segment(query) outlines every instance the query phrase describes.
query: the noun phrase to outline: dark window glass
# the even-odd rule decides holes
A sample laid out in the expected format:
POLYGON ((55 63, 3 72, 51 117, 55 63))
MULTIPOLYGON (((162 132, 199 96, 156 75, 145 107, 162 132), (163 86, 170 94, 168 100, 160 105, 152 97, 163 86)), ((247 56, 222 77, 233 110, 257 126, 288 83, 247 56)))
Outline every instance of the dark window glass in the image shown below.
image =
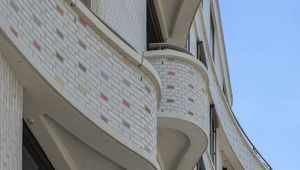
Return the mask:
POLYGON ((215 133, 217 133, 216 129, 217 131, 217 123, 215 115, 216 115, 215 110, 215 106, 212 104, 210 107, 210 152, 212 160, 216 167, 216 148, 217 134, 215 133))
POLYGON ((198 41, 197 44, 197 59, 199 59, 205 66, 207 69, 206 55, 205 57, 204 45, 203 41, 198 41))
POLYGON ((23 137, 22 156, 22 169, 25 170, 54 170, 54 169, 47 157, 40 146, 38 142, 35 138, 26 124, 24 120, 23 123, 23 137))
POLYGON ((186 48, 189 52, 190 50, 190 42, 191 44, 190 39, 190 34, 189 32, 187 39, 187 43, 186 47, 187 46, 186 48))
POLYGON ((201 158, 198 162, 196 168, 196 170, 205 170, 205 165, 204 164, 202 156, 201 158))
POLYGON ((152 43, 156 43, 163 42, 163 39, 159 23, 158 18, 156 12, 155 6, 153 0, 147 0, 147 38, 148 50, 149 48, 149 44, 152 43))
POLYGON ((215 31, 215 27, 213 17, 213 11, 212 9, 214 8, 211 8, 210 17, 210 29, 209 42, 211 53, 212 56, 214 61, 215 58, 215 37, 216 39, 215 31))

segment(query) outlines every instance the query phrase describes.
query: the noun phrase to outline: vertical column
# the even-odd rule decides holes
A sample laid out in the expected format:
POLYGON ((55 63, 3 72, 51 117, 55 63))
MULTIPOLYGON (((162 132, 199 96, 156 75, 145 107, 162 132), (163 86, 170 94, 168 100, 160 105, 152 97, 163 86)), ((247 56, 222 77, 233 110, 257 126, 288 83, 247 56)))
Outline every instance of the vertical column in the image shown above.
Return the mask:
POLYGON ((22 170, 22 117, 23 91, 22 87, 6 61, 0 51, 0 170, 11 170, 9 169, 22 170))

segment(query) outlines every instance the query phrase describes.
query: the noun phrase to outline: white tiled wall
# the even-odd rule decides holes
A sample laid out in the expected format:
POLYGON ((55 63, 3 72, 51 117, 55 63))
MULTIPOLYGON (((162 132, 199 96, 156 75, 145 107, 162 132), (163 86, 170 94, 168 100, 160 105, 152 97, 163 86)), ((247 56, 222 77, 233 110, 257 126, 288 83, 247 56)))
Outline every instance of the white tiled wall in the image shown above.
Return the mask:
POLYGON ((124 39, 140 53, 146 49, 146 0, 92 0, 92 8, 95 13, 99 18, 116 32, 121 35, 124 39))
POLYGON ((0 170, 22 170, 22 123, 23 95, 23 91, 22 87, 13 73, 8 64, 3 57, 0 52, 0 170))
POLYGON ((149 60, 153 65, 159 74, 162 84, 162 96, 161 107, 157 115, 167 113, 173 115, 179 115, 180 117, 184 116, 189 117, 195 120, 193 123, 197 122, 195 123, 201 127, 208 135, 209 125, 209 121, 208 117, 209 113, 209 101, 205 78, 197 71, 193 65, 187 63, 180 60, 174 59, 166 58, 165 59, 163 55, 160 59, 151 59, 149 60))

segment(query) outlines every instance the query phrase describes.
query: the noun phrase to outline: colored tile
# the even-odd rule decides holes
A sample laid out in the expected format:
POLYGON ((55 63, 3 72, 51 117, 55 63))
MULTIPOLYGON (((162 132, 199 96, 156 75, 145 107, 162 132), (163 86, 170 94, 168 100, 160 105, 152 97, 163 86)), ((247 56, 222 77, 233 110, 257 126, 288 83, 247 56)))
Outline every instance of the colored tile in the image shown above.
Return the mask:
POLYGON ((101 114, 101 119, 106 123, 108 123, 108 118, 106 116, 102 115, 101 114))
POLYGON ((78 65, 80 69, 84 72, 86 72, 87 69, 86 68, 83 64, 79 63, 79 65, 78 65))
POLYGON ((108 102, 109 99, 108 96, 104 95, 106 94, 101 93, 101 97, 104 101, 108 102))
POLYGON ((167 85, 167 89, 174 89, 174 86, 170 85, 167 85))
POLYGON ((64 39, 64 36, 62 32, 57 28, 56 29, 56 34, 62 39, 64 39))
POLYGON ((151 112, 150 108, 146 106, 144 108, 147 113, 150 114, 151 112))
POLYGON ((42 24, 39 18, 35 15, 33 15, 33 18, 32 18, 35 24, 39 26, 40 27, 41 27, 41 23, 42 24))
POLYGON ((109 78, 109 77, 105 72, 101 71, 100 74, 100 75, 103 79, 108 80, 109 78))
POLYGON ((64 12, 62 8, 57 4, 56 7, 57 12, 61 14, 63 17, 64 13, 64 12))
POLYGON ((64 58, 57 52, 56 51, 56 55, 55 55, 58 60, 63 63, 64 62, 64 58))
POLYGON ((149 93, 151 93, 151 89, 146 85, 145 86, 145 90, 149 93))
POLYGON ((194 89, 194 86, 191 84, 188 85, 189 88, 194 89))
POLYGON ((79 20, 80 24, 84 25, 82 26, 87 26, 87 22, 86 21, 83 17, 79 17, 79 20))
POLYGON ((122 122, 125 127, 129 129, 130 129, 130 125, 127 121, 123 120, 122 122))
POLYGON ((10 5, 15 12, 18 13, 19 9, 17 5, 14 1, 15 0, 11 0, 10 3, 10 5))
POLYGON ((17 38, 18 38, 18 34, 16 30, 12 27, 10 29, 13 35, 17 38))
POLYGON ((82 94, 86 95, 88 91, 82 86, 80 85, 79 84, 78 89, 82 94))
POLYGON ((151 133, 151 129, 146 125, 145 124, 144 129, 148 135, 149 134, 151 133))
POLYGON ((123 104, 128 108, 130 108, 130 103, 127 101, 123 99, 123 104))
POLYGON ((123 78, 123 83, 128 87, 132 86, 131 85, 131 84, 127 79, 123 78))
POLYGON ((151 152, 148 146, 144 145, 144 149, 149 153, 151 153, 151 152))
POLYGON ((194 115, 194 113, 190 111, 187 113, 192 116, 194 115))
POLYGON ((80 40, 78 41, 80 46, 85 50, 86 49, 86 45, 80 40))
POLYGON ((194 99, 190 98, 187 99, 191 102, 194 102, 194 99))
POLYGON ((63 79, 62 79, 57 75, 55 75, 55 79, 62 87, 65 83, 63 79))
POLYGON ((34 40, 33 44, 36 49, 40 52, 41 52, 41 48, 40 44, 36 41, 34 40))
POLYGON ((173 76, 175 76, 175 72, 168 72, 168 75, 173 76))
POLYGON ((167 99, 167 102, 172 103, 174 103, 174 100, 172 99, 167 99))

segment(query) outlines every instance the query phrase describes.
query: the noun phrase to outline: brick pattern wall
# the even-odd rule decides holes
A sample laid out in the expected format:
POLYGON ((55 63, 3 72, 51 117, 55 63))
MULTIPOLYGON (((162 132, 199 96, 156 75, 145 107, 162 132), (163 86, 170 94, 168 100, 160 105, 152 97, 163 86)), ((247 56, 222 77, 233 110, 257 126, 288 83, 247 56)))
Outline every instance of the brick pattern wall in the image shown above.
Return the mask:
POLYGON ((115 31, 140 53, 146 49, 146 0, 92 0, 92 9, 99 18, 115 31))
POLYGON ((13 73, 8 64, 0 53, 0 170, 10 170, 14 169, 17 170, 22 170, 22 118, 23 92, 22 87, 13 73))
POLYGON ((85 20, 76 14, 70 6, 62 0, 2 0, 0 4, 0 26, 16 45, 24 55, 42 75, 48 75, 44 78, 51 77, 48 81, 60 92, 68 93, 71 96, 89 111, 89 114, 85 113, 87 117, 93 118, 100 124, 105 124, 113 130, 120 134, 124 139, 129 141, 141 148, 146 152, 156 158, 156 134, 157 124, 156 120, 157 104, 156 92, 152 81, 136 66, 132 64, 116 50, 97 34, 92 29, 85 20))
POLYGON ((167 58, 163 57, 159 59, 150 59, 150 61, 158 72, 161 79, 162 85, 162 97, 161 106, 158 114, 166 114, 182 116, 192 118, 196 124, 203 128, 203 129, 208 135, 209 125, 209 101, 208 94, 206 90, 206 86, 205 81, 202 75, 194 69, 194 66, 179 60, 167 58))

